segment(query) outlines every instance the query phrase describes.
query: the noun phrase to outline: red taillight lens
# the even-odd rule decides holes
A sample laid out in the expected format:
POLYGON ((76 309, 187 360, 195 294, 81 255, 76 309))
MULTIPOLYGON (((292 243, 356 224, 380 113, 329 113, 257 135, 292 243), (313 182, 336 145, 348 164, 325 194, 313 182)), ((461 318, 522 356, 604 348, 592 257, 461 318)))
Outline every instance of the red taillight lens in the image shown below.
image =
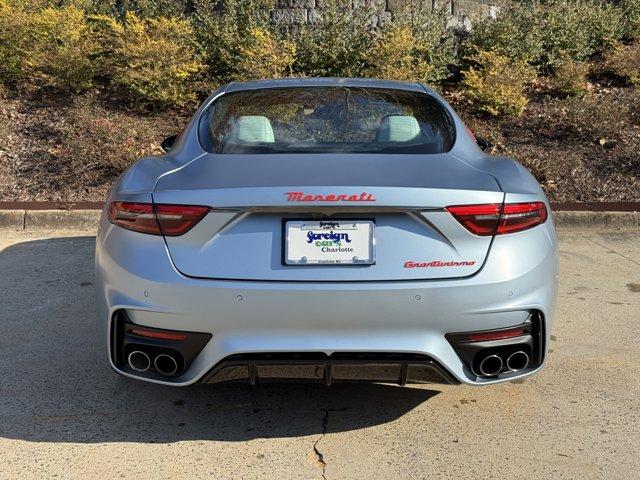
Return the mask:
POLYGON ((109 221, 114 224, 126 229, 148 234, 162 235, 155 215, 153 209, 153 204, 149 203, 126 202, 116 201, 109 204, 109 221))
POLYGON ((142 233, 157 235, 174 236, 182 235, 195 226, 209 211, 210 207, 202 206, 158 204, 133 202, 126 202, 114 201, 109 206, 109 219, 111 223, 127 229, 142 233))
POLYGON ((529 202, 525 203, 520 203, 504 204, 500 224, 496 233, 501 234, 516 232, 528 229, 545 222, 548 216, 546 206, 543 202, 529 202))
POLYGON ((545 202, 527 202, 524 203, 490 204, 451 206, 446 208, 463 226, 476 235, 485 236, 518 232, 528 229, 545 222, 548 216, 545 202))
POLYGON ((167 236, 179 236, 184 234, 192 228, 209 212, 211 208, 206 206, 171 205, 165 204, 157 204, 155 207, 158 222, 164 235, 167 236))
POLYGON ((489 236, 495 233, 500 218, 501 208, 501 204, 484 204, 480 205, 471 205, 451 206, 446 208, 463 226, 476 235, 483 236, 489 236))

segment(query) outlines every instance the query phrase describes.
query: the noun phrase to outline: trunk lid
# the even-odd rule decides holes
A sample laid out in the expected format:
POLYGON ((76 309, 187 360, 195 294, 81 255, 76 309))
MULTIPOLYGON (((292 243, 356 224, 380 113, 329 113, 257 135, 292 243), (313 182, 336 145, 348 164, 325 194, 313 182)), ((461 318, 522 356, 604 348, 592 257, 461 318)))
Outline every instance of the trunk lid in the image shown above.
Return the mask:
POLYGON ((164 237, 172 260, 178 270, 188 276, 217 279, 271 281, 382 281, 457 278, 472 275, 480 269, 489 250, 492 238, 472 235, 443 208, 452 205, 487 203, 502 203, 504 196, 494 178, 449 155, 334 155, 206 155, 179 170, 160 177, 153 195, 154 202, 212 206, 213 210, 191 230, 180 237, 164 237), (284 224, 288 220, 374 221, 375 265, 286 265, 283 256, 285 245, 284 224))

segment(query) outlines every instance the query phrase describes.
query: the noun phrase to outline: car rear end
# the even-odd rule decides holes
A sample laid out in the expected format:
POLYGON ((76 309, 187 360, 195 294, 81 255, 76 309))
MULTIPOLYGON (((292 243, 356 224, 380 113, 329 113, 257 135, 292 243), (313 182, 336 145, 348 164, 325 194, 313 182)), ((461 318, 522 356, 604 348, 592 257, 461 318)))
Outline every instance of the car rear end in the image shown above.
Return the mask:
MULTIPOLYGON (((473 166, 458 151, 471 141, 455 115, 440 100, 412 86, 411 95, 367 90, 359 86, 340 94, 349 101, 375 112, 375 120, 352 114, 353 130, 372 131, 373 142, 363 143, 356 137, 303 142, 300 124, 315 131, 343 115, 338 102, 332 103, 325 92, 301 90, 255 95, 217 111, 215 101, 197 115, 191 134, 206 152, 158 177, 149 193, 125 186, 127 177, 112 191, 101 222, 95 261, 102 312, 109 324, 109 354, 112 365, 119 373, 154 382, 178 385, 202 382, 287 380, 424 382, 487 384, 531 374, 543 364, 555 302, 557 271, 555 233, 545 198, 537 191, 505 192, 496 176, 473 166), (207 145, 205 127, 215 143, 216 130, 208 113, 227 126, 220 146, 207 145), (421 95, 439 103, 422 112, 410 101, 423 101, 421 95), (449 125, 424 125, 424 117, 449 125), (299 103, 276 102, 274 98, 295 98, 299 103), (256 115, 272 108, 272 115, 256 115)), ((339 121, 333 128, 347 130, 339 121)))

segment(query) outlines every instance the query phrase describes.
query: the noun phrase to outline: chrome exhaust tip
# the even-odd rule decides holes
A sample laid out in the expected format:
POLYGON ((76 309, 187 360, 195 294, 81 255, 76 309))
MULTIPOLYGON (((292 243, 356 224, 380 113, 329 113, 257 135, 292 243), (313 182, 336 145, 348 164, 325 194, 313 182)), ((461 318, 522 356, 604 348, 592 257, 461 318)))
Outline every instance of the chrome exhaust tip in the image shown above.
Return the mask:
POLYGON ((530 360, 529 356, 526 352, 522 351, 516 351, 510 355, 507 359, 507 367, 510 371, 514 372, 519 371, 525 369, 528 365, 530 360))
POLYGON ((131 352, 128 356, 127 361, 129 367, 136 371, 141 372, 146 372, 151 366, 151 360, 147 354, 138 350, 136 350, 131 352))
POLYGON ((166 376, 173 375, 177 372, 178 368, 177 361, 171 355, 165 354, 161 354, 155 357, 154 362, 155 369, 161 374, 166 376))
POLYGON ((503 367, 503 362, 501 358, 496 354, 492 354, 487 356, 483 358, 479 365, 479 370, 482 376, 494 376, 499 374, 503 367))

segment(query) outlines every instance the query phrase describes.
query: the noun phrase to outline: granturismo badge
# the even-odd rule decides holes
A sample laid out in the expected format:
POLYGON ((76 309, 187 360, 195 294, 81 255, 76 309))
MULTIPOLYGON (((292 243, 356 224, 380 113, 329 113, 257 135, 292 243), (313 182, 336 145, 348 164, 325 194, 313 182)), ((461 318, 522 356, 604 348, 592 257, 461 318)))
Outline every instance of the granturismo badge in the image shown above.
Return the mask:
POLYGON ((471 266, 475 265, 476 261, 437 261, 425 262, 416 262, 408 261, 404 263, 404 268, 416 268, 439 267, 452 267, 467 266, 471 266))
POLYGON ((289 202, 375 202, 376 200, 373 194, 366 192, 362 192, 359 194, 307 194, 303 192, 286 192, 287 200, 289 202))

